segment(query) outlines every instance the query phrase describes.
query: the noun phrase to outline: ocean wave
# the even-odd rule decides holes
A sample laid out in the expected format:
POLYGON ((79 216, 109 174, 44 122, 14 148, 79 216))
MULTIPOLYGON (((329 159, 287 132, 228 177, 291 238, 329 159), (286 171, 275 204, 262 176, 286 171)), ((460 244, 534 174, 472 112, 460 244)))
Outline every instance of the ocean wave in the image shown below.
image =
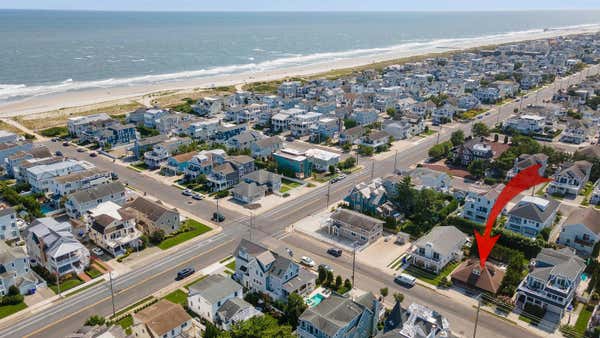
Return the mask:
MULTIPOLYGON (((324 52, 305 55, 279 52, 276 58, 258 63, 250 62, 251 63, 229 65, 197 70, 174 73, 145 75, 126 78, 114 78, 91 81, 75 81, 68 79, 60 83, 49 85, 28 86, 24 84, 0 84, 0 101, 12 100, 19 98, 51 94, 61 92, 97 88, 108 88, 177 81, 187 79, 201 78, 249 72, 259 72, 347 59, 359 57, 379 56, 400 51, 425 51, 438 48, 451 49, 463 48, 464 44, 481 41, 483 43, 491 42, 498 39, 525 37, 531 34, 544 32, 544 29, 534 29, 525 31, 505 32, 483 36, 437 39, 426 41, 407 41, 401 44, 384 47, 359 49, 335 52, 324 52)), ((570 31, 585 28, 593 28, 600 29, 600 24, 587 24, 574 26, 555 27, 551 30, 567 33, 570 31)), ((130 60, 134 62, 143 62, 144 58, 130 60)), ((248 57, 248 61, 254 61, 254 57, 248 57)))

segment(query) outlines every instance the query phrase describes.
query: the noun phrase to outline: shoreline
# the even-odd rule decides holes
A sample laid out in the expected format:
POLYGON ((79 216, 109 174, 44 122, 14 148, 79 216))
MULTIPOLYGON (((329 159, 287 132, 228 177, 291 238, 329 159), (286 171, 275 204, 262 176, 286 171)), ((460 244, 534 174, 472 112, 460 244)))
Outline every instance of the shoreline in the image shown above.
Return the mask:
POLYGON ((29 97, 24 99, 0 103, 0 118, 11 118, 54 111, 62 111, 69 115, 84 107, 90 110, 99 109, 105 107, 136 102, 149 106, 153 95, 179 95, 209 90, 215 87, 240 86, 251 83, 276 81, 291 77, 326 77, 328 73, 336 71, 341 72, 345 71, 350 72, 354 69, 384 63, 401 62, 405 59, 418 57, 422 58, 439 54, 449 53, 495 45, 550 38, 561 36, 595 33, 600 31, 600 25, 585 25, 561 29, 550 29, 546 31, 530 31, 492 36, 484 40, 480 37, 449 40, 439 40, 437 45, 429 45, 410 49, 402 48, 375 55, 347 58, 291 67, 256 72, 252 71, 201 78, 192 78, 165 82, 106 88, 94 88, 68 91, 29 97))

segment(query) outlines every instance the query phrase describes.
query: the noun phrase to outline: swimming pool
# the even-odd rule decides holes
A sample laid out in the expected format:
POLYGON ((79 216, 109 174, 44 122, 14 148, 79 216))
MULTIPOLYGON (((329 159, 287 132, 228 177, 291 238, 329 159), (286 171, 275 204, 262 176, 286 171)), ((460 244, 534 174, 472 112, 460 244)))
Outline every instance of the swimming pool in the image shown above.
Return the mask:
POLYGON ((306 301, 307 305, 308 305, 311 307, 317 306, 325 297, 325 296, 319 293, 316 293, 306 301))
POLYGON ((588 277, 589 276, 585 273, 584 272, 581 276, 581 280, 583 281, 587 281, 586 280, 588 277))

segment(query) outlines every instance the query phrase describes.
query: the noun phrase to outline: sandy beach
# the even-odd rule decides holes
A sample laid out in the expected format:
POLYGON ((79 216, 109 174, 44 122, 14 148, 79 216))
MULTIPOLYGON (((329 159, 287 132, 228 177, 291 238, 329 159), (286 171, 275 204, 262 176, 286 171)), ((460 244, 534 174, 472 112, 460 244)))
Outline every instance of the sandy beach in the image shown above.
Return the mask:
POLYGON ((445 41, 441 40, 429 44, 412 46, 404 45, 396 49, 373 56, 342 59, 334 59, 330 61, 281 69, 257 72, 248 72, 201 78, 180 79, 167 82, 108 88, 98 88, 63 92, 52 94, 36 96, 16 101, 0 103, 0 118, 6 118, 46 112, 53 110, 84 106, 89 109, 135 101, 145 105, 149 105, 148 94, 164 91, 169 91, 175 93, 187 92, 201 88, 237 85, 253 82, 270 81, 293 76, 308 76, 327 72, 332 70, 349 68, 368 65, 374 63, 422 55, 467 49, 490 45, 495 45, 521 41, 548 38, 567 35, 598 32, 600 28, 598 24, 576 27, 538 31, 519 32, 483 38, 454 39, 445 41))

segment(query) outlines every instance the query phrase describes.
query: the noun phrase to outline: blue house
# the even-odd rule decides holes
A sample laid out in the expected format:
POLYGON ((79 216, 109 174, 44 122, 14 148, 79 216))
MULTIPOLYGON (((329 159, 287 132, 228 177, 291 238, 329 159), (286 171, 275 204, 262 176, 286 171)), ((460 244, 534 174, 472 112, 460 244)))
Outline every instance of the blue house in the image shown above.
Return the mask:
POLYGON ((280 174, 284 174, 288 176, 294 176, 301 179, 312 176, 312 164, 303 152, 287 148, 289 149, 282 149, 272 155, 275 160, 277 165, 279 175, 280 174))
POLYGON ((167 164, 162 169, 164 173, 172 175, 178 175, 184 173, 188 167, 191 160, 194 156, 199 153, 195 151, 193 152, 189 152, 171 156, 167 160, 167 164))

